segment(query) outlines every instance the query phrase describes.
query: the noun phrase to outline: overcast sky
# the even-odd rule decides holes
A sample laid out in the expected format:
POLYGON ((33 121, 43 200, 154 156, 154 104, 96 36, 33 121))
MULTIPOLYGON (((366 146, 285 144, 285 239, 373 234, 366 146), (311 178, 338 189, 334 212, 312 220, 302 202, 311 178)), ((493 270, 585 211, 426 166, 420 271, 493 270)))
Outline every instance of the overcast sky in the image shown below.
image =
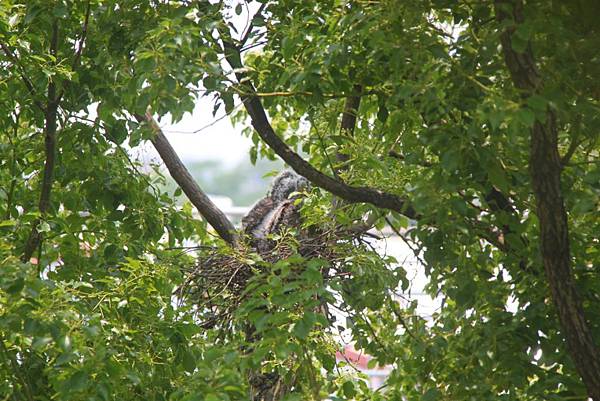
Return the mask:
POLYGON ((213 105, 210 99, 202 98, 196 104, 193 114, 187 113, 179 123, 172 124, 167 116, 160 122, 160 126, 179 156, 186 162, 205 160, 218 160, 229 166, 233 166, 244 159, 248 159, 248 151, 252 145, 251 139, 242 135, 243 126, 239 125, 235 127, 231 124, 229 117, 224 115, 225 112, 221 109, 214 118, 212 114, 213 105))
MULTIPOLYGON (((202 98, 197 100, 195 108, 192 114, 186 113, 182 120, 176 124, 172 124, 167 116, 159 124, 170 142, 182 160, 188 164, 195 161, 212 160, 220 161, 228 167, 236 165, 244 159, 249 160, 248 152, 252 144, 251 139, 243 136, 241 132, 244 127, 240 125, 233 127, 228 116, 224 116, 225 112, 222 107, 216 116, 212 116, 213 104, 210 98, 202 98)), ((250 2, 247 7, 242 7, 241 12, 238 16, 233 12, 228 12, 228 18, 238 30, 238 36, 241 36, 248 26, 250 16, 254 15, 261 3, 250 2)), ((157 160, 157 154, 151 145, 146 147, 137 155, 145 160, 149 158, 157 160)), ((238 3, 230 2, 234 5, 238 3)))

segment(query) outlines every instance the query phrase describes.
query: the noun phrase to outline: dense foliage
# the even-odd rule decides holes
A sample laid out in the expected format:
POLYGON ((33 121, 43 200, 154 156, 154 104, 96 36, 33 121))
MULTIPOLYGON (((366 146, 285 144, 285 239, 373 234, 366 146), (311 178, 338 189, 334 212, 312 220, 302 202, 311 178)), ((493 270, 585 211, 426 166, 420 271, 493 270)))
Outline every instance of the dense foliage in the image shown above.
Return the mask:
MULTIPOLYGON (((255 393, 257 375, 277 374, 285 386, 285 400, 324 399, 391 400, 573 400, 600 397, 600 372, 581 366, 600 366, 597 349, 600 326, 600 203, 599 131, 600 121, 600 33, 593 0, 551 1, 452 1, 273 0, 258 3, 148 0, 0 0, 0 396, 17 400, 247 400, 255 393), (253 100, 260 99, 275 133, 318 170, 358 190, 333 194, 335 188, 314 174, 303 172, 315 185, 303 204, 304 223, 325 231, 366 219, 379 227, 388 224, 415 246, 428 279, 427 293, 442 300, 442 306, 429 320, 417 314, 415 304, 402 309, 396 300, 408 285, 402 264, 376 253, 364 242, 340 238, 335 262, 295 255, 269 264, 247 249, 234 248, 214 235, 204 220, 193 219, 191 205, 176 208, 173 193, 162 193, 161 174, 143 174, 127 152, 155 135, 139 117, 149 108, 159 117, 169 114, 176 121, 192 109, 199 95, 213 98, 215 114, 226 112, 255 140, 250 159, 284 154, 270 143, 253 100), (257 268, 241 294, 205 289, 191 298, 179 291, 196 260, 207 249, 238 258, 257 268), (378 363, 393 368, 383 388, 369 388, 359 373, 336 361, 341 331, 378 363), (369 187, 404 201, 402 209, 354 202, 351 195, 369 187), (547 145, 554 170, 540 176, 538 150, 547 145), (568 235, 558 235, 557 253, 552 257, 551 234, 568 228, 568 235), (338 322, 327 313, 334 308, 347 320, 338 322), (190 241, 199 245, 194 253, 185 252, 190 241), (554 275, 559 258, 567 268, 554 275), (576 348, 580 337, 591 352, 576 348)), ((278 238, 294 249, 293 232, 278 238)))

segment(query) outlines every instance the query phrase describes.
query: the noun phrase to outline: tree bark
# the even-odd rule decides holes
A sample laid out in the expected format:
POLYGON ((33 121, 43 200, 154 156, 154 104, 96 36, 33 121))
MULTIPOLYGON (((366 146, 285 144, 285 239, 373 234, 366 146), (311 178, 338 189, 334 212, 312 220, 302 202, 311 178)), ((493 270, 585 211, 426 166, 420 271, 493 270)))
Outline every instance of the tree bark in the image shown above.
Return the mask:
POLYGON ((223 40, 225 56, 228 62, 236 72, 236 78, 247 94, 241 94, 240 96, 251 119, 251 124, 262 140, 297 173, 309 180, 312 184, 322 188, 349 202, 355 203, 364 202, 382 208, 396 211, 412 219, 418 219, 419 215, 407 201, 400 196, 368 187, 360 187, 352 186, 328 176, 315 168, 289 147, 273 130, 259 97, 254 95, 255 89, 244 73, 239 49, 229 42, 221 35, 223 40))
POLYGON ((151 141, 169 171, 169 173, 199 212, 215 230, 221 238, 235 248, 238 244, 238 236, 233 225, 226 216, 210 199, 200 187, 193 178, 170 144, 160 128, 149 112, 144 115, 134 115, 139 122, 145 122, 149 124, 154 133, 154 135, 151 141))
MULTIPOLYGON (((57 95, 56 84, 51 76, 48 83, 47 104, 44 110, 45 116, 44 134, 45 144, 45 160, 38 209, 41 216, 34 221, 32 227, 31 232, 26 242, 21 260, 25 262, 29 261, 36 249, 40 246, 42 239, 42 235, 37 228, 50 206, 51 192, 52 189, 56 152, 57 113, 61 95, 57 95)), ((50 47, 50 51, 56 60, 57 55, 58 41, 58 23, 54 20, 50 47)))
MULTIPOLYGON (((567 215, 561 189, 561 161, 558 149, 558 131, 555 112, 548 107, 544 121, 536 120, 531 129, 530 152, 530 172, 540 230, 540 245, 542 258, 546 275, 571 358, 586 387, 589 397, 596 401, 600 401, 600 352, 596 346, 589 326, 586 320, 581 300, 578 294, 571 268, 571 261, 567 215)), ((538 93, 542 85, 541 78, 536 67, 531 46, 527 46, 523 53, 518 53, 512 49, 512 36, 515 29, 515 25, 504 30, 500 36, 505 61, 516 88, 523 91, 526 97, 538 93)), ((495 7, 498 20, 502 22, 512 21, 516 24, 523 23, 523 1, 496 0, 495 7)))

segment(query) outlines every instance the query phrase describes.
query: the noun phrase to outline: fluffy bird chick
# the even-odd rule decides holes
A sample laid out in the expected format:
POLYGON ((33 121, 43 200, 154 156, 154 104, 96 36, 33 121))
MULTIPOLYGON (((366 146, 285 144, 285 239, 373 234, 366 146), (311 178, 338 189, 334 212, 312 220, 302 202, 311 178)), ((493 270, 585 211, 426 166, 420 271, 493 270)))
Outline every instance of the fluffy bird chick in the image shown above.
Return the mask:
MULTIPOLYGON (((300 191, 309 187, 309 182, 303 177, 290 170, 284 170, 274 179, 271 187, 266 197, 257 202, 246 216, 242 220, 242 225, 243 231, 251 236, 253 240, 259 240, 265 239, 267 235, 272 233, 282 224, 286 223, 293 211, 291 209, 295 207, 289 198, 292 193, 300 191)), ((256 245, 259 248, 263 248, 260 241, 256 245)))
POLYGON ((293 192, 298 192, 309 187, 309 182, 305 178, 290 170, 284 170, 274 178, 270 191, 267 196, 271 198, 276 202, 281 202, 288 199, 293 192))

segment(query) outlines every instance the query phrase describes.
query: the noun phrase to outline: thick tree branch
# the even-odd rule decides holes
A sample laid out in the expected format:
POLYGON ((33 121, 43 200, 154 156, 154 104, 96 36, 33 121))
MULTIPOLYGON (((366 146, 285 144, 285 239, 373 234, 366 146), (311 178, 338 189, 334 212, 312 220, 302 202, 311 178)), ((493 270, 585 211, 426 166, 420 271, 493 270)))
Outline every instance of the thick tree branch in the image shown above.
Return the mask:
MULTIPOLYGON (((346 98, 342 115, 340 127, 341 135, 353 136, 357 120, 357 115, 361 100, 361 95, 354 95, 346 98)), ((336 157, 339 162, 347 162, 350 156, 337 152, 336 157)), ((354 85, 354 93, 359 94, 362 90, 361 85, 354 85)))
POLYGON ((358 112, 361 100, 361 96, 359 95, 362 91, 362 87, 359 85, 355 85, 352 91, 358 95, 350 96, 346 99, 342 116, 340 128, 342 132, 349 136, 353 136, 356 124, 358 112))
MULTIPOLYGON (((596 401, 600 401, 600 352, 596 346, 589 326, 585 318, 584 312, 571 269, 571 260, 567 217, 561 189, 561 161, 558 149, 558 131, 555 111, 548 107, 544 121, 536 120, 531 129, 530 154, 530 171, 540 229, 541 253, 546 274, 568 348, 574 364, 586 387, 589 397, 596 401)), ((516 88, 522 91, 527 97, 540 91, 542 80, 535 64, 532 49, 530 45, 521 53, 514 51, 512 38, 517 24, 523 23, 523 4, 521 0, 496 0, 495 5, 497 18, 501 23, 513 23, 502 32, 500 39, 506 64, 516 88)))
POLYGON ((282 140, 275 133, 268 119, 265 111, 259 98, 251 94, 256 91, 242 69, 241 56, 239 50, 227 40, 225 36, 221 35, 224 45, 225 56, 228 62, 236 72, 236 76, 240 85, 244 87, 245 94, 240 95, 246 109, 251 119, 252 125, 262 140, 297 173, 303 176, 313 184, 326 190, 347 201, 356 203, 361 202, 368 203, 381 208, 397 211, 414 220, 419 217, 416 211, 408 204, 406 200, 397 195, 388 193, 368 187, 361 187, 351 186, 328 176, 316 169, 296 153, 282 140))
MULTIPOLYGON (((57 112, 60 100, 56 92, 56 83, 50 78, 48 86, 47 101, 47 105, 45 109, 45 126, 44 130, 45 146, 45 161, 39 203, 39 212, 42 218, 47 212, 50 206, 50 201, 56 155, 57 112)), ((29 261, 33 253, 41 243, 42 235, 37 228, 41 220, 39 217, 34 222, 31 232, 26 242, 22 257, 22 261, 29 261)), ((56 60, 58 44, 58 24, 55 19, 53 26, 50 51, 56 60)))
POLYGON ((203 216, 215 230, 221 238, 235 248, 238 244, 238 238, 235 228, 223 212, 213 203, 196 182, 193 178, 168 141, 161 129, 153 118, 150 112, 146 112, 144 116, 138 114, 134 115, 139 122, 148 123, 154 133, 152 142, 171 175, 191 202, 197 209, 201 216, 203 216))

